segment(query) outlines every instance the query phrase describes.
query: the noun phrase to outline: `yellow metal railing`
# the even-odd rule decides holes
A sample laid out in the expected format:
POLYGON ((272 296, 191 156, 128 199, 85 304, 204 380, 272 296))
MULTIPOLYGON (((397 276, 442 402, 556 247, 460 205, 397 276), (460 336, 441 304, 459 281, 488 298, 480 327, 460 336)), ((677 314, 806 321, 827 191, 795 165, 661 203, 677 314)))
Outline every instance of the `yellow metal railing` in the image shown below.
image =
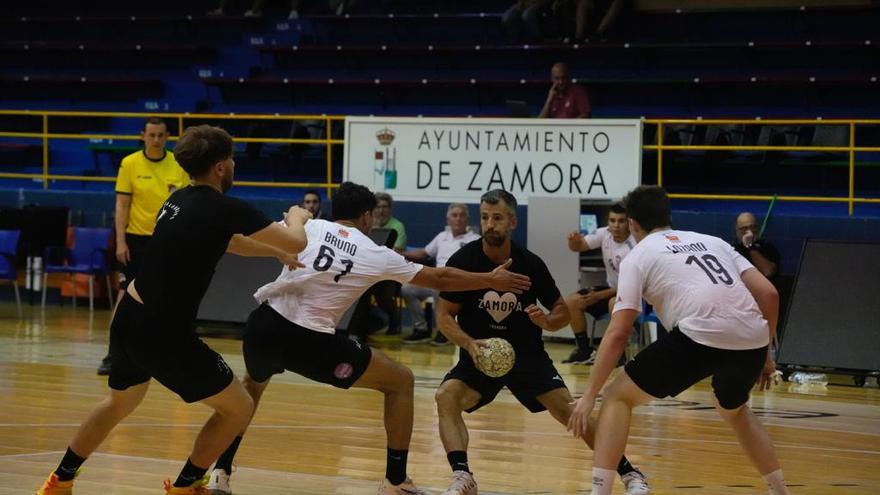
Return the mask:
MULTIPOLYGON (((692 199, 744 200, 770 200, 774 198, 781 201, 822 202, 847 203, 851 215, 856 203, 880 203, 880 198, 855 197, 856 152, 880 152, 880 147, 855 147, 855 137, 858 125, 880 125, 880 120, 855 119, 811 120, 781 119, 769 120, 747 119, 647 119, 644 124, 657 126, 657 143, 644 145, 643 149, 657 151, 657 184, 663 186, 664 151, 689 150, 718 151, 802 151, 847 153, 849 162, 848 194, 844 196, 785 196, 718 194, 670 194, 671 198, 692 199), (664 143, 664 130, 670 125, 691 125, 698 126, 721 125, 831 125, 848 126, 849 141, 847 146, 745 146, 721 145, 669 145, 664 143)), ((99 139, 135 141, 141 139, 139 135, 51 133, 51 118, 97 117, 141 119, 154 116, 177 122, 178 132, 182 131, 189 121, 221 121, 228 120, 269 121, 317 121, 325 123, 325 137, 321 139, 236 137, 236 142, 249 143, 316 144, 326 146, 326 182, 292 182, 236 181, 237 185, 254 187, 311 188, 325 188, 329 197, 338 183, 333 183, 333 145, 344 144, 344 139, 332 139, 334 123, 341 124, 345 116, 311 115, 219 114, 120 112, 33 111, 0 110, 0 116, 41 117, 42 132, 0 132, 0 138, 34 138, 42 140, 42 174, 0 173, 0 178, 41 180, 44 188, 48 188, 50 180, 113 182, 116 177, 51 174, 49 148, 51 140, 66 140, 99 139)), ((178 136, 172 136, 169 140, 176 140, 178 136)))
MULTIPOLYGON (((326 190, 328 197, 332 195, 332 190, 339 185, 333 182, 333 145, 343 144, 345 140, 332 138, 335 123, 340 124, 344 120, 344 116, 312 115, 221 114, 114 112, 38 111, 0 110, 0 116, 41 117, 42 123, 41 132, 0 132, 0 138, 34 138, 42 140, 42 173, 37 174, 19 173, 0 173, 0 178, 41 180, 44 188, 48 188, 50 180, 105 182, 115 182, 115 176, 90 176, 51 174, 49 149, 51 140, 92 140, 101 139, 126 141, 136 141, 142 138, 138 135, 83 133, 50 133, 51 118, 98 117, 144 119, 148 117, 158 117, 168 122, 176 121, 179 133, 186 127, 188 121, 207 121, 221 122, 225 120, 270 121, 318 121, 324 124, 325 137, 320 139, 236 137, 235 142, 246 143, 314 144, 326 146, 326 182, 290 182, 236 181, 236 185, 258 187, 322 188, 326 190)), ((174 142, 180 135, 168 138, 174 142)))
POLYGON ((858 119, 807 120, 785 119, 768 120, 750 119, 646 119, 645 124, 657 126, 657 145, 643 145, 643 150, 657 150, 657 184, 663 186, 663 151, 685 150, 720 151, 799 151, 848 153, 848 196, 784 196, 756 195, 700 194, 685 194, 671 193, 670 198, 693 199, 740 200, 770 200, 812 202, 830 202, 847 203, 849 214, 853 215, 855 203, 880 203, 880 198, 855 197, 855 169, 857 152, 880 152, 880 147, 855 147, 855 136, 858 125, 879 125, 880 120, 858 119), (663 142, 665 125, 693 125, 697 126, 720 125, 829 125, 848 126, 849 141, 847 146, 797 146, 695 145, 668 145, 663 142))

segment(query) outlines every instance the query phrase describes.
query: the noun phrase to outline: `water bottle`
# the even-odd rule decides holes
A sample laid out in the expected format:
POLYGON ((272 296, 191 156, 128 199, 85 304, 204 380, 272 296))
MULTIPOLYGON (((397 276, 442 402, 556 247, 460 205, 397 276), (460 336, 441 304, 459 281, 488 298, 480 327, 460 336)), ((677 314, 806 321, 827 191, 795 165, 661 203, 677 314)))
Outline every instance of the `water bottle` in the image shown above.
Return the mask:
POLYGON ((789 375, 789 382, 801 385, 812 385, 822 387, 828 386, 828 378, 826 374, 818 373, 796 372, 789 375))

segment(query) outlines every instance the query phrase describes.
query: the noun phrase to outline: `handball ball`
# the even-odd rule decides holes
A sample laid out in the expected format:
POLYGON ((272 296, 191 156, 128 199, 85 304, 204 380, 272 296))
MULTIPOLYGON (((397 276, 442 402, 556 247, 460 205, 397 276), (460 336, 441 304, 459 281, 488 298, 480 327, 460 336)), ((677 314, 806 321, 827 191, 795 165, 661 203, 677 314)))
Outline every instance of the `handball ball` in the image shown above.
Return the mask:
POLYGON ((486 345, 479 348, 479 352, 477 356, 476 365, 478 369, 488 376, 493 377, 501 377, 508 373, 514 365, 515 361, 515 353, 513 347, 507 340, 500 338, 491 338, 486 341, 486 345))

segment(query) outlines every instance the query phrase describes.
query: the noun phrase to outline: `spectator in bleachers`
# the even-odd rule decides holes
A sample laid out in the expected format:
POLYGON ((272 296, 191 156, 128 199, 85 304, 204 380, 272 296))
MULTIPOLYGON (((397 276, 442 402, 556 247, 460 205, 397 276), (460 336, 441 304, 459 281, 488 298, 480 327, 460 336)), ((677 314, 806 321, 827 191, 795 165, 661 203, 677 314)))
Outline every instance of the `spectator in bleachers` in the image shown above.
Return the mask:
POLYGON ((502 16, 502 24, 513 41, 518 42, 533 42, 542 41, 546 36, 545 17, 553 0, 517 0, 502 16))
POLYGON ((309 190, 304 194, 301 206, 312 214, 312 218, 315 219, 330 220, 330 216, 323 210, 321 198, 317 191, 309 190))
POLYGON ((616 23, 624 9, 627 0, 557 0, 554 4, 554 13, 559 21, 566 40, 580 43, 588 41, 592 38, 603 40, 607 37, 609 31, 616 23))
MULTIPOLYGON (((120 289, 116 304, 121 300, 129 282, 134 279, 141 264, 154 229, 158 212, 168 197, 176 190, 188 186, 191 179, 176 160, 173 154, 165 148, 169 135, 167 124, 159 118, 148 118, 140 135, 145 147, 123 158, 119 170, 115 187, 116 195, 115 217, 116 237, 116 257, 120 265, 120 289)), ((112 358, 109 352, 103 359, 97 371, 99 375, 109 375, 112 358)))
MULTIPOLYGON (((444 267, 448 259, 464 245, 482 237, 471 231, 468 223, 469 217, 467 205, 462 203, 453 203, 448 206, 446 215, 447 227, 435 236, 429 244, 423 248, 406 251, 404 255, 409 259, 421 262, 429 258, 434 258, 437 267, 444 267)), ((431 331, 426 320, 425 313, 422 309, 422 302, 431 296, 437 304, 439 291, 422 287, 412 284, 404 284, 401 290, 401 294, 406 304, 413 322, 413 333, 402 340, 404 344, 413 344, 429 341, 431 337, 431 331)), ((433 344, 442 345, 448 342, 439 330, 433 344)))
POLYGON ((581 85, 572 84, 568 66, 564 63, 560 62, 553 65, 551 72, 552 85, 538 118, 557 118, 561 119, 580 118, 589 118, 591 114, 590 103, 586 91, 581 85))
POLYGON ((736 218, 736 241, 734 248, 774 284, 778 272, 780 260, 780 253, 774 245, 765 239, 758 237, 760 232, 756 217, 751 212, 742 212, 736 218))
MULTIPOLYGON (((397 296, 401 285, 392 281, 383 281, 374 285, 370 291, 378 306, 388 317, 388 329, 385 335, 399 335, 401 331, 401 318, 399 309, 397 305, 397 296)), ((373 213, 374 224, 372 228, 381 228, 394 230, 397 234, 397 238, 392 249, 400 253, 404 253, 407 243, 407 238, 404 224, 397 219, 393 217, 393 198, 387 193, 375 192, 377 203, 373 213)))
MULTIPOLYGON (((357 0, 328 0, 328 8, 337 15, 341 15, 348 12, 355 4, 357 0)), ((262 17, 264 13, 264 7, 267 0, 254 0, 250 8, 244 14, 245 17, 262 17)), ((287 20, 296 20, 300 18, 301 0, 290 0, 287 20)), ((226 15, 229 11, 229 0, 220 0, 218 8, 209 12, 208 15, 215 16, 219 16, 226 15)))

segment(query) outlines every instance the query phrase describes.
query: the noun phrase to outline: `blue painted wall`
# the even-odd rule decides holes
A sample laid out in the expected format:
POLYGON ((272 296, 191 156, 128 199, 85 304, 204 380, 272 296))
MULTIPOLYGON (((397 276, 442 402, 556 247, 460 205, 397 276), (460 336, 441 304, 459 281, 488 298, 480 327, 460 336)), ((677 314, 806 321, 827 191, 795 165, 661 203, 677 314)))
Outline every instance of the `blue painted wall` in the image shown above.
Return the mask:
MULTIPOLYGON (((880 215, 867 215, 847 216, 845 207, 838 206, 834 209, 792 208, 788 206, 781 206, 774 209, 765 231, 765 237, 777 245, 782 255, 782 274, 794 274, 798 267, 802 244, 805 238, 836 240, 880 242, 880 215)), ((0 188, 0 207, 19 208, 26 205, 63 206, 70 208, 72 224, 82 226, 112 226, 115 195, 110 191, 66 191, 0 188)), ((681 230, 694 230, 732 241, 736 214, 745 209, 754 212, 761 223, 767 208, 767 204, 674 202, 673 225, 681 230)), ((446 203, 425 203, 397 202, 393 214, 406 225, 409 245, 418 247, 426 245, 445 225, 446 203)), ((300 199, 301 192, 291 193, 291 199, 252 197, 246 198, 272 218, 276 218, 292 204, 300 199)), ((514 234, 514 241, 525 245, 527 228, 527 208, 521 205, 518 209, 519 225, 514 234)), ((470 205, 470 223, 478 228, 479 220, 477 205, 470 205)))

